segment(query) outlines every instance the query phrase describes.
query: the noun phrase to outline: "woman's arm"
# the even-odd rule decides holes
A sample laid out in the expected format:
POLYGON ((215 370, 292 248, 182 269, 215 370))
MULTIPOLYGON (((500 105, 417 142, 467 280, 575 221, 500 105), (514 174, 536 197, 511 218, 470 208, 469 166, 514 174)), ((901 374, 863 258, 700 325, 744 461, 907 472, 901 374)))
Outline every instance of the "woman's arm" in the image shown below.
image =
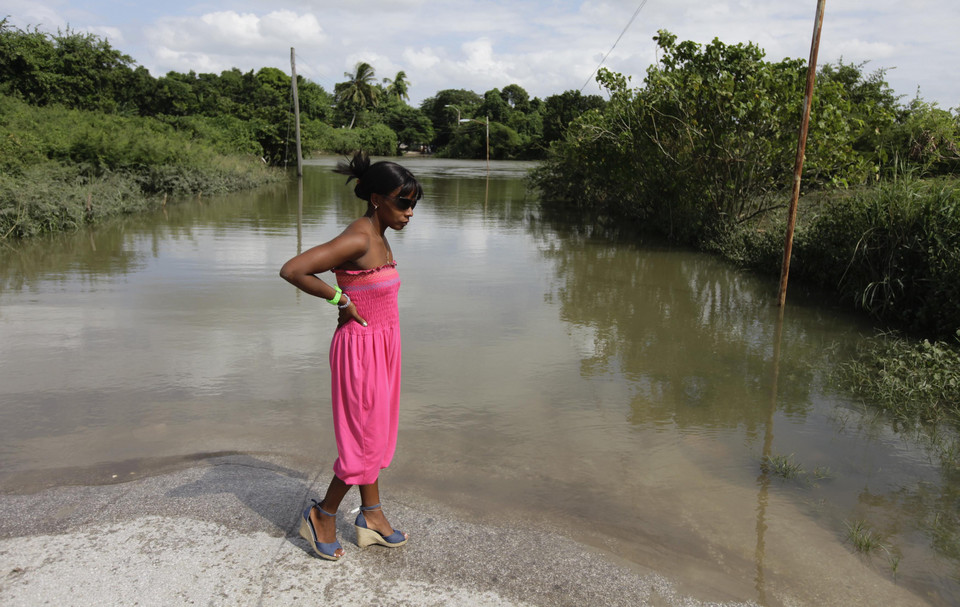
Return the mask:
MULTIPOLYGON (((369 249, 370 236, 351 226, 337 237, 330 241, 307 250, 286 262, 279 271, 281 277, 306 293, 327 300, 333 299, 337 292, 336 288, 315 276, 362 257, 369 249)), ((359 316, 352 302, 347 308, 340 310, 340 325, 352 318, 366 327, 366 322, 359 316)))

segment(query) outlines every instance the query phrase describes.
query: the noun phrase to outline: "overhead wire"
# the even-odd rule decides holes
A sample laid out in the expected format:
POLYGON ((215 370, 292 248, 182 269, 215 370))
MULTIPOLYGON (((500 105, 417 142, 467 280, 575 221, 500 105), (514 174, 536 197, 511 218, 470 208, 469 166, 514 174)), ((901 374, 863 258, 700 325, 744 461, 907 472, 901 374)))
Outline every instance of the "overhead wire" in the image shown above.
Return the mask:
POLYGON ((635 11, 626 25, 623 29, 611 48, 603 57, 597 66, 586 80, 580 90, 581 94, 583 91, 611 53, 615 48, 641 11, 649 0, 642 0, 642 1, 635 11))

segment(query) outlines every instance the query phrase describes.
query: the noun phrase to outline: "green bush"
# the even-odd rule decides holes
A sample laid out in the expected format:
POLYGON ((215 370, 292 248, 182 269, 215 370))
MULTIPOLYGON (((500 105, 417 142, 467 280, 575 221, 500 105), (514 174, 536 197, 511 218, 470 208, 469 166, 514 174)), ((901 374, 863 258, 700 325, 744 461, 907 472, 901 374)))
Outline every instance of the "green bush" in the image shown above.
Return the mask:
MULTIPOLYGON (((656 38, 662 60, 648 70, 643 87, 633 89, 624 76, 601 69, 597 80, 612 96, 606 107, 585 112, 568 128, 565 138, 553 144, 549 161, 533 178, 548 199, 580 200, 587 206, 605 208, 613 214, 641 219, 650 229, 683 243, 698 244, 709 234, 769 210, 775 197, 790 187, 807 66, 800 60, 765 61, 763 51, 753 44, 726 45, 716 39, 707 46, 677 41, 674 35, 661 31, 656 38)), ((814 110, 817 116, 814 133, 807 144, 806 185, 864 182, 871 173, 867 162, 856 154, 849 131, 850 102, 841 83, 828 80, 819 85, 814 110)))
POLYGON ((398 152, 397 137, 393 130, 383 124, 375 124, 369 127, 349 129, 343 128, 336 128, 319 121, 306 121, 301 127, 302 147, 306 154, 315 152, 337 154, 349 154, 355 150, 362 149, 373 155, 384 156, 395 156, 398 152))
POLYGON ((366 151, 372 155, 385 156, 394 156, 398 154, 398 142, 396 134, 394 131, 384 124, 375 124, 371 126, 360 130, 359 136, 360 144, 360 148, 366 151))
MULTIPOLYGON (((838 295, 838 299, 867 313, 884 324, 934 338, 952 337, 960 327, 960 283, 957 279, 960 266, 960 182, 945 180, 923 181, 901 179, 895 183, 883 182, 874 186, 801 199, 801 211, 795 232, 790 278, 819 286, 838 295)), ((785 213, 779 213, 715 234, 707 248, 741 265, 769 274, 780 274, 786 226, 785 213)))
POLYGON ((163 116, 157 117, 194 141, 201 141, 212 147, 217 153, 225 155, 239 154, 260 157, 264 156, 264 149, 258 139, 258 132, 255 123, 232 116, 223 115, 214 117, 200 116, 163 116))
POLYGON ((134 180, 124 175, 112 174, 91 178, 82 175, 77 168, 53 163, 30 166, 19 177, 0 173, 0 239, 29 237, 45 233, 75 229, 88 222, 95 222, 109 216, 140 211, 148 207, 149 203, 134 180))
POLYGON ((937 336, 951 336, 960 326, 960 283, 957 279, 960 266, 960 188, 957 183, 901 180, 856 192, 849 196, 838 196, 796 234, 791 274, 835 290, 844 299, 878 319, 918 333, 937 336))
POLYGON ((127 117, 56 107, 34 107, 15 99, 0 95, 0 239, 26 237, 47 232, 69 229, 113 215, 132 212, 150 207, 149 195, 162 193, 185 194, 198 192, 215 193, 247 188, 281 178, 280 173, 269 169, 253 156, 227 156, 216 152, 238 137, 239 126, 237 122, 199 119, 175 123, 190 128, 182 131, 165 122, 151 118, 127 117))

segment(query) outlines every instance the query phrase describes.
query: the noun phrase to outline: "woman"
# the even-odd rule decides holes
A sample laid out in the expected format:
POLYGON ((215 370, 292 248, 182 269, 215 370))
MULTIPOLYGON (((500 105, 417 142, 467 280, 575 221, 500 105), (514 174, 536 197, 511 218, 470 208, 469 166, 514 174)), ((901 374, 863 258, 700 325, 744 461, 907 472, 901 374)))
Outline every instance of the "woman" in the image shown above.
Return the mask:
POLYGON ((397 294, 400 284, 392 251, 385 237, 386 229, 402 230, 413 216, 413 209, 422 195, 422 187, 410 172, 396 163, 384 161, 371 164, 368 156, 358 151, 349 162, 339 162, 335 171, 356 180, 355 195, 368 203, 366 213, 331 241, 308 250, 285 263, 279 275, 308 294, 324 299, 339 308, 339 318, 330 349, 333 420, 338 452, 333 478, 322 501, 303 511, 300 533, 323 559, 338 560, 344 552, 336 537, 336 514, 343 497, 352 485, 359 485, 362 506, 355 523, 360 548, 374 543, 394 548, 405 543, 408 535, 393 529, 380 508, 378 475, 391 462, 396 444, 401 363, 397 294), (334 287, 315 276, 332 269, 339 285, 334 287))

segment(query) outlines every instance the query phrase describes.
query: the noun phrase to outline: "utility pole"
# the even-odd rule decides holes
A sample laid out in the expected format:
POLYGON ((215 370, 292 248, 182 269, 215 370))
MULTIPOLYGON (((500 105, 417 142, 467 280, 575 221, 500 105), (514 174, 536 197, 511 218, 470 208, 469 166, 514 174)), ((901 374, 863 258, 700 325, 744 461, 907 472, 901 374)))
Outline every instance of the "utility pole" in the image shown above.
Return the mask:
POLYGON ((297 163, 297 173, 298 177, 302 177, 302 159, 301 142, 300 121, 299 104, 297 84, 297 77, 295 63, 295 49, 291 46, 290 53, 292 80, 292 92, 294 103, 296 141, 297 163))
POLYGON ((809 60, 803 113, 797 151, 791 200, 788 215, 788 219, 778 299, 778 306, 783 307, 785 303, 787 285, 799 194, 802 170, 809 124, 815 80, 818 52, 822 28, 825 0, 818 0, 817 10, 809 60))

